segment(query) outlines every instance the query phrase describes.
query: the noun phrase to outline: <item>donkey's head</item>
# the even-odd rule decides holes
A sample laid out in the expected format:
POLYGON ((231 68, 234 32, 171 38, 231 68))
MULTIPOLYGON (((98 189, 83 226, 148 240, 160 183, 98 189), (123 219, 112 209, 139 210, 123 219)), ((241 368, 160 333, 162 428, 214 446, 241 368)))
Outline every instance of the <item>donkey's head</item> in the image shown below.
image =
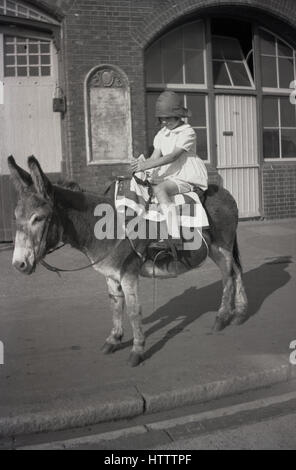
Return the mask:
POLYGON ((30 174, 25 171, 17 165, 13 157, 8 157, 8 163, 12 178, 13 183, 18 193, 18 202, 15 210, 16 224, 16 230, 15 247, 13 257, 13 266, 21 272, 25 274, 32 274, 34 271, 38 262, 45 257, 46 253, 58 243, 60 238, 59 229, 54 210, 54 189, 48 178, 44 174, 37 159, 33 156, 28 158, 28 165, 30 170, 30 174))

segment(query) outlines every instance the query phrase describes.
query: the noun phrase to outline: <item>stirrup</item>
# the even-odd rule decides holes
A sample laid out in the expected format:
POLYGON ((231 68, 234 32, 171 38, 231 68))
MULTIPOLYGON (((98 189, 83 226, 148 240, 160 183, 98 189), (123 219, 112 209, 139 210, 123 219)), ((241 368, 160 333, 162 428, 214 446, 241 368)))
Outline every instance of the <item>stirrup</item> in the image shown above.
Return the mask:
POLYGON ((183 241, 182 239, 178 239, 168 238, 170 239, 165 239, 152 242, 149 246, 149 249, 154 249, 163 251, 168 252, 172 252, 173 254, 175 250, 182 250, 183 248, 183 241))

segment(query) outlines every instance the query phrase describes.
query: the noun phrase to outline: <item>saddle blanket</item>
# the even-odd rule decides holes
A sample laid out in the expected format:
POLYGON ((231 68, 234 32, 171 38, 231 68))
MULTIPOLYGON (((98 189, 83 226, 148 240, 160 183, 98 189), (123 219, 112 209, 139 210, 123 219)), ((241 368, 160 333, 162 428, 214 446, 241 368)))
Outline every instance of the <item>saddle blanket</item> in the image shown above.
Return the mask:
MULTIPOLYGON (((160 205, 154 195, 150 203, 147 211, 146 207, 150 197, 148 191, 148 187, 138 184, 134 178, 129 181, 117 181, 115 191, 115 205, 117 212, 124 214, 128 208, 131 212, 133 211, 140 217, 149 221, 158 223, 165 222, 165 217, 161 211, 160 205)), ((175 205, 178 218, 179 227, 194 228, 208 228, 209 224, 208 217, 197 193, 195 192, 187 192, 189 193, 175 195, 172 199, 175 205)), ((137 174, 144 182, 143 173, 137 174)))

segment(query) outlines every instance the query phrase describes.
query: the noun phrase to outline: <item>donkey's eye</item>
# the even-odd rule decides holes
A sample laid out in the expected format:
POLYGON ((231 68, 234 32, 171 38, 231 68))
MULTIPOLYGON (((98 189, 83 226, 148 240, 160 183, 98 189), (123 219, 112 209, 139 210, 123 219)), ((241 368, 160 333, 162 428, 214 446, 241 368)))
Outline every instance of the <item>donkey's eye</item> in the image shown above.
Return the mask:
POLYGON ((41 216, 35 216, 32 221, 31 224, 32 222, 32 226, 33 225, 43 222, 45 219, 45 217, 40 215, 41 216))

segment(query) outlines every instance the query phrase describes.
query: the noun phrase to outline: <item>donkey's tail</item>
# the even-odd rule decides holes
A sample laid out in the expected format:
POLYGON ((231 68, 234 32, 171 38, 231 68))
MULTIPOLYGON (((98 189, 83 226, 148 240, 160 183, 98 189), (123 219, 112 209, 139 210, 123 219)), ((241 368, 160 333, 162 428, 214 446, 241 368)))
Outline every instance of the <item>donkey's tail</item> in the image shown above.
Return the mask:
POLYGON ((236 264, 240 271, 242 272, 243 268, 242 267, 238 245, 237 239, 237 235, 236 233, 233 247, 233 257, 236 264))

